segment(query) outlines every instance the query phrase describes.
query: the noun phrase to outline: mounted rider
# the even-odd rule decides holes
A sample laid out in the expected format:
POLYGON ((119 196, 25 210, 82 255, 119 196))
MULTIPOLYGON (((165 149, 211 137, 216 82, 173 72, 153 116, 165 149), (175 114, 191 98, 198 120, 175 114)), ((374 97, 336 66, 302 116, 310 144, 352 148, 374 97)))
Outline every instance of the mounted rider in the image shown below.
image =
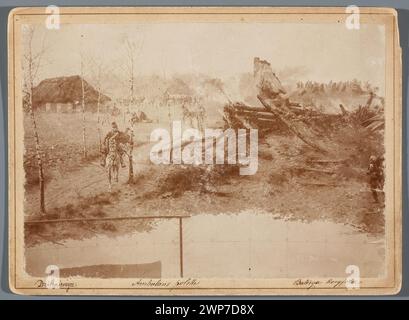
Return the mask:
POLYGON ((121 138, 123 134, 123 133, 119 131, 118 126, 116 122, 112 122, 111 127, 111 131, 108 132, 104 139, 103 144, 103 152, 104 156, 101 165, 104 166, 106 165, 106 159, 110 149, 110 143, 114 140, 119 157, 121 165, 122 168, 126 167, 123 161, 123 155, 124 151, 121 146, 122 139, 121 138))

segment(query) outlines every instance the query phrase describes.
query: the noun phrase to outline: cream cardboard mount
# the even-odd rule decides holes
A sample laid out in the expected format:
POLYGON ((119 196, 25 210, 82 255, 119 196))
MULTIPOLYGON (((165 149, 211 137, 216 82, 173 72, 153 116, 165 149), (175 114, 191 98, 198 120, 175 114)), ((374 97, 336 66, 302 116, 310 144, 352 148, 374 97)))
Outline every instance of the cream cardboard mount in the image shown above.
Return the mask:
POLYGON ((8 27, 9 223, 9 264, 10 286, 14 293, 34 295, 355 295, 382 295, 399 293, 401 285, 402 180, 401 175, 402 68, 396 10, 387 8, 356 8, 191 7, 67 8, 50 7, 46 8, 17 8, 10 11, 8 27))

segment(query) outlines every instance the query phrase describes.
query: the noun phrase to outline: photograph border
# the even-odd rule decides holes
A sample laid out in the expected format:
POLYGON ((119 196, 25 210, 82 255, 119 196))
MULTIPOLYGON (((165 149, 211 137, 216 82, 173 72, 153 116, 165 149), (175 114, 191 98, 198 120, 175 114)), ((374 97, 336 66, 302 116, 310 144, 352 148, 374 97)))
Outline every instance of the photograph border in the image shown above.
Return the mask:
MULTIPOLYGON (((392 157, 393 169, 386 172, 393 172, 393 189, 390 193, 393 197, 393 210, 392 229, 387 232, 390 241, 393 241, 393 249, 388 247, 385 253, 388 268, 392 266, 392 275, 388 274, 388 280, 373 286, 370 281, 358 290, 348 290, 343 287, 334 288, 326 287, 301 288, 280 285, 284 279, 279 279, 277 286, 266 288, 247 285, 258 281, 239 279, 246 285, 233 287, 220 287, 216 285, 207 287, 174 287, 170 288, 130 287, 99 287, 91 282, 103 283, 103 280, 83 281, 83 286, 58 289, 36 288, 31 280, 26 280, 21 274, 22 260, 18 252, 23 241, 23 220, 21 207, 24 197, 19 188, 24 176, 21 169, 21 151, 18 146, 17 135, 21 136, 22 128, 17 124, 20 116, 21 103, 16 85, 19 78, 16 57, 21 49, 16 42, 17 34, 16 30, 17 20, 27 16, 46 16, 45 8, 15 8, 10 12, 8 30, 9 37, 8 41, 9 91, 8 127, 9 139, 9 256, 10 287, 14 293, 43 295, 66 294, 151 295, 222 295, 226 294, 237 295, 312 295, 362 295, 395 294, 399 292, 401 287, 402 267, 402 192, 401 168, 402 146, 401 136, 402 130, 402 73, 401 50, 398 41, 397 14, 394 9, 384 8, 360 8, 360 15, 367 15, 369 19, 385 18, 387 26, 386 39, 390 41, 393 49, 386 61, 386 77, 390 72, 394 82, 389 90, 389 98, 393 100, 392 110, 387 108, 391 106, 387 103, 386 112, 390 117, 385 126, 392 133, 393 147, 392 157)), ((62 16, 95 15, 132 15, 136 14, 156 16, 160 14, 184 16, 193 16, 203 14, 209 16, 220 15, 225 16, 234 15, 239 16, 248 15, 251 19, 259 15, 289 15, 295 19, 308 15, 324 15, 323 19, 329 19, 327 14, 345 15, 345 8, 323 7, 310 8, 296 7, 287 8, 267 7, 105 7, 80 7, 74 8, 64 7, 59 9, 62 16)), ((113 280, 109 283, 116 283, 120 285, 129 281, 113 280)), ((211 283, 221 283, 219 279, 211 279, 211 283)))

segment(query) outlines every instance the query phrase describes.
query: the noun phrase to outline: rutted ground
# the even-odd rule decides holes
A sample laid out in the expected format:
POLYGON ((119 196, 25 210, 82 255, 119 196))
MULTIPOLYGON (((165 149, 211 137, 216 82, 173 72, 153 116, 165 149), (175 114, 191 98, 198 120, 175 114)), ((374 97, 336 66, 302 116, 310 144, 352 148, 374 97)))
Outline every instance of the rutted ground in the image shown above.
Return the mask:
MULTIPOLYGON (((47 183, 46 192, 48 211, 45 217, 36 216, 37 192, 31 188, 26 197, 27 219, 87 218, 127 216, 191 215, 207 213, 227 213, 234 214, 244 210, 252 210, 274 215, 284 219, 291 219, 308 222, 316 220, 326 220, 353 225, 359 230, 373 234, 383 234, 384 217, 381 206, 373 201, 367 182, 365 162, 365 157, 372 150, 358 150, 363 144, 352 145, 346 136, 341 136, 348 148, 341 143, 334 145, 330 155, 325 156, 328 161, 321 162, 323 156, 314 151, 294 136, 284 135, 270 135, 260 140, 258 172, 252 176, 240 176, 236 166, 201 166, 165 165, 159 166, 151 164, 149 160, 149 151, 152 145, 148 143, 142 144, 134 150, 135 185, 127 185, 127 168, 120 170, 119 183, 115 185, 113 192, 109 193, 105 170, 99 165, 99 161, 91 161, 52 179, 47 183)), ((152 228, 155 224, 155 220, 136 220, 132 221, 110 221, 63 223, 31 226, 27 228, 26 239, 28 245, 46 241, 58 242, 68 238, 77 239, 102 234, 112 236, 152 228)))

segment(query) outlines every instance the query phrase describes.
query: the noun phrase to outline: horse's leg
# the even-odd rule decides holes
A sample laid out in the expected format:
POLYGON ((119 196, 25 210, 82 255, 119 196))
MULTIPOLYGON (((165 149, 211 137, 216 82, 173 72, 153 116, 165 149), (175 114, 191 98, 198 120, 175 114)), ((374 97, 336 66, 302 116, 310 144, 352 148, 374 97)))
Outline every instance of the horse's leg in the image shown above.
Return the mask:
POLYGON ((118 182, 119 165, 117 164, 114 169, 115 178, 115 182, 118 182))
POLYGON ((109 189, 110 193, 112 191, 111 176, 111 166, 109 166, 107 172, 108 170, 108 175, 109 189))

